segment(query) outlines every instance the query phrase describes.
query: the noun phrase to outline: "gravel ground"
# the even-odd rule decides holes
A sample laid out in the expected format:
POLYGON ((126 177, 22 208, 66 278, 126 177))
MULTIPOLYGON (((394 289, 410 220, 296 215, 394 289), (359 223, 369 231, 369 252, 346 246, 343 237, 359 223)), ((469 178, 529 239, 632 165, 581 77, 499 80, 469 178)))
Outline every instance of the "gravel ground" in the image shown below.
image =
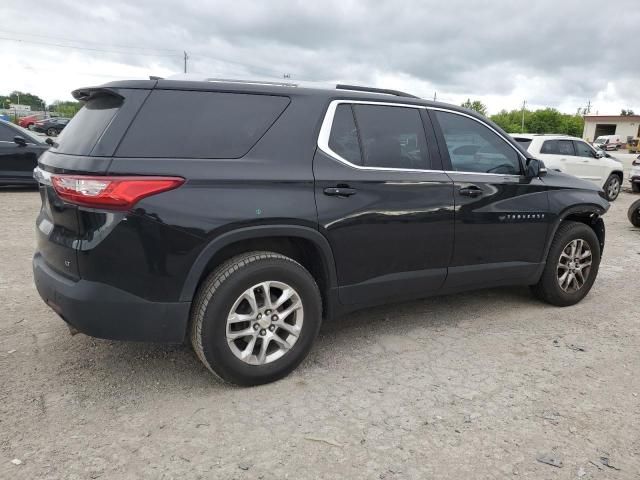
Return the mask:
POLYGON ((640 320, 637 291, 640 284, 640 231, 629 224, 625 213, 634 196, 624 192, 606 216, 607 243, 597 282, 589 296, 577 306, 561 309, 537 302, 524 287, 493 289, 371 309, 325 324, 310 356, 291 376, 274 384, 247 389, 227 386, 211 376, 187 347, 108 342, 79 335, 71 337, 62 321, 42 303, 32 284, 30 261, 34 246, 34 217, 39 204, 38 193, 26 190, 0 190, 0 303, 0 479, 236 478, 241 479, 369 478, 382 479, 435 478, 549 478, 640 479, 640 320), (561 468, 543 463, 539 459, 562 461, 561 468))

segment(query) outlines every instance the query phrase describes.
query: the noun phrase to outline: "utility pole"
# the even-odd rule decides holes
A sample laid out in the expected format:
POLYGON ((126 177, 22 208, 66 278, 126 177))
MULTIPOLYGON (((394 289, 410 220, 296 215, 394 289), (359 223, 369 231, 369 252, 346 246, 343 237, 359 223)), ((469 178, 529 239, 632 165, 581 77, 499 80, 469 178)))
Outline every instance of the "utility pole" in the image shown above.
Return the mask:
POLYGON ((526 100, 524 100, 522 106, 522 116, 521 129, 521 133, 524 133, 524 122, 525 114, 526 100))
POLYGON ((590 113, 591 107, 591 103, 589 99, 587 106, 585 110, 585 114, 586 114, 590 113))
POLYGON ((433 100, 435 102, 437 98, 437 92, 434 91, 434 95, 433 100))
POLYGON ((184 73, 187 73, 187 61, 189 58, 189 57, 186 51, 184 51, 184 73))

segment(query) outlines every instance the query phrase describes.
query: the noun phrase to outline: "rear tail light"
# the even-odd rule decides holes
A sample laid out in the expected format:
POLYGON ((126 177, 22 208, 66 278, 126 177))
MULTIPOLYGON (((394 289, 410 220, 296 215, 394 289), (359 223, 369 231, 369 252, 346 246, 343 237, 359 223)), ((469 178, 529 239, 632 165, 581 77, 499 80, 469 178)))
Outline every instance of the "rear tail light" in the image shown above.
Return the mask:
POLYGON ((90 207, 114 210, 130 210, 137 202, 146 197, 174 189, 183 184, 185 180, 179 177, 108 177, 65 175, 57 175, 53 174, 51 179, 54 188, 59 196, 67 202, 90 207))

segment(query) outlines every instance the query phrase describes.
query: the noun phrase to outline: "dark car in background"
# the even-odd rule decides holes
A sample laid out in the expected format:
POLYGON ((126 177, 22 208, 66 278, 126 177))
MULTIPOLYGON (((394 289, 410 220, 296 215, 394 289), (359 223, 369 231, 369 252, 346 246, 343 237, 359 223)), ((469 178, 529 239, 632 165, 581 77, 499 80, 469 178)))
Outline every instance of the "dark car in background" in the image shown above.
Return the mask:
POLYGON ((34 123, 32 128, 34 131, 44 133, 49 136, 55 136, 59 135, 69 122, 70 120, 69 118, 59 117, 54 117, 50 118, 37 121, 34 123))
POLYGON ((472 111, 394 91, 348 86, 322 90, 246 82, 154 80, 117 82, 74 91, 75 99, 86 102, 57 143, 42 156, 34 173, 40 184, 41 208, 36 221, 37 249, 33 261, 35 283, 42 299, 76 331, 109 339, 183 343, 188 338, 205 366, 225 380, 249 386, 276 380, 293 370, 308 353, 323 320, 365 307, 435 295, 503 285, 529 285, 540 299, 557 306, 570 306, 585 298, 596 278, 605 240, 604 214, 610 206, 595 183, 546 169, 543 164, 489 120, 472 111))
POLYGON ((41 154, 48 149, 50 145, 45 142, 41 138, 29 131, 12 123, 0 119, 0 185, 35 185, 36 183, 33 177, 33 171, 41 154))

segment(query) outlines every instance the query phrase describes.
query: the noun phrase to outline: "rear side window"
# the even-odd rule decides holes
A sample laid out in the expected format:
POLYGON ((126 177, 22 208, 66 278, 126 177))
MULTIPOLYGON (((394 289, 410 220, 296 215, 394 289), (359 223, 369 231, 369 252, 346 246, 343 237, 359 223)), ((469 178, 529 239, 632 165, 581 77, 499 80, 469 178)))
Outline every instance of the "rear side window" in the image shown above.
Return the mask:
POLYGON ((545 140, 541 148, 540 153, 544 154, 548 154, 565 155, 574 156, 575 154, 572 140, 545 140))
POLYGON ((122 103, 122 98, 111 95, 100 95, 87 101, 83 107, 67 125, 65 121, 54 120, 56 124, 62 125, 66 124, 61 134, 56 140, 57 144, 56 151, 61 153, 73 155, 86 155, 90 154, 93 148, 115 116, 122 103))
POLYGON ((424 129, 418 109, 413 108, 389 106, 365 105, 357 104, 353 106, 363 151, 363 166, 373 167, 413 169, 430 169, 430 163, 424 129))
POLYGON ((358 165, 362 165, 361 154, 356 127, 351 106, 347 104, 339 104, 336 109, 329 139, 329 146, 332 150, 343 158, 352 163, 358 165))
POLYGON ((151 94, 136 117, 119 148, 117 155, 123 157, 213 158, 239 158, 245 155, 266 132, 288 105, 290 101, 288 97, 264 95, 190 91, 155 90, 151 94))

